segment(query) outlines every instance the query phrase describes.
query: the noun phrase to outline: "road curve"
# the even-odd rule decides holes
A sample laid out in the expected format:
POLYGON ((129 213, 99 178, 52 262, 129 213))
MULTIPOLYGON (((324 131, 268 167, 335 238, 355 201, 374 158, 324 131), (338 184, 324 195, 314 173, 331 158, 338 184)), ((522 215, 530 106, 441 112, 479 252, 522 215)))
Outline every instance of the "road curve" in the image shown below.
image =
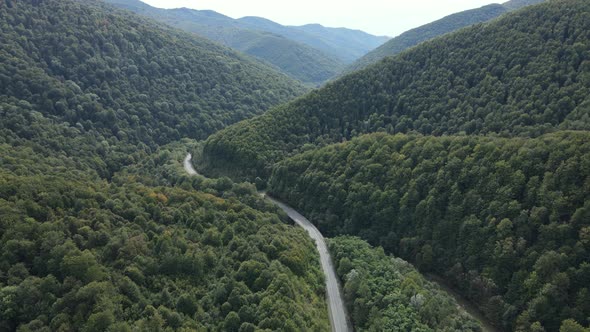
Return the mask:
POLYGON ((192 158, 192 154, 190 153, 188 153, 184 160, 183 165, 186 172, 190 175, 198 175, 198 173, 194 168, 191 162, 192 158))
MULTIPOLYGON (((353 330, 349 321, 346 311, 338 278, 337 278, 334 266, 325 241, 322 235, 316 227, 307 219, 295 210, 283 203, 265 194, 264 197, 285 211, 290 218, 307 231, 310 236, 315 242, 320 255, 321 266, 325 276, 326 282, 326 295, 331 326, 333 332, 349 332, 353 330)), ((185 171, 190 175, 198 175, 191 162, 193 156, 189 153, 185 158, 183 164, 185 171)))
POLYGON ((334 266, 325 241, 322 235, 316 227, 307 219, 295 210, 283 203, 265 194, 266 199, 272 202, 286 212, 289 217, 308 232, 310 236, 315 242, 320 255, 321 265, 326 278, 326 295, 332 329, 335 332, 347 332, 352 330, 346 311, 338 278, 337 277, 334 266))

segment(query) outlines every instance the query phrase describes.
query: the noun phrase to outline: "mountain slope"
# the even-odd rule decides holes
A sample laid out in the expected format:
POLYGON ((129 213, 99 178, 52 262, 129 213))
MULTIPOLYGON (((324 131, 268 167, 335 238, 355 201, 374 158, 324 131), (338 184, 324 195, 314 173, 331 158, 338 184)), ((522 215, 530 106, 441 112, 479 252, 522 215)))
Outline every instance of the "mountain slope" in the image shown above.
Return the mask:
POLYGON ((252 56, 286 74, 291 77, 309 85, 315 86, 320 84, 337 74, 341 71, 343 64, 336 60, 309 46, 297 43, 279 35, 269 33, 250 30, 236 30, 231 32, 227 32, 222 38, 225 44, 235 49, 252 56))
POLYGON ((566 320, 573 319, 585 326, 589 325, 590 242, 590 131, 580 132, 560 132, 535 138, 449 137, 390 135, 379 133, 362 136, 345 143, 337 144, 296 155, 276 164, 268 191, 300 209, 328 236, 342 234, 357 235, 395 255, 413 262, 422 270, 443 276, 481 308, 490 320, 507 331, 559 330, 566 320))
POLYGON ((343 73, 347 73, 362 69, 388 56, 396 55, 409 48, 436 37, 477 23, 484 22, 497 17, 507 12, 506 8, 498 4, 490 4, 482 7, 453 14, 433 22, 405 32, 368 53, 356 61, 345 69, 343 73))
POLYGON ((501 4, 503 5, 503 6, 511 10, 515 10, 528 6, 540 3, 545 1, 547 0, 511 0, 501 4))
POLYGON ((392 56, 398 54, 407 49, 438 36, 478 23, 486 22, 512 10, 520 9, 520 8, 545 1, 545 0, 515 0, 502 4, 491 4, 482 7, 453 14, 436 21, 408 31, 394 38, 363 56, 345 69, 343 73, 347 73, 364 68, 388 56, 392 56))
POLYGON ((152 7, 138 0, 105 0, 115 5, 155 19, 184 30, 195 33, 253 56, 273 66, 291 77, 310 84, 318 84, 339 73, 342 69, 345 63, 349 63, 384 42, 386 38, 373 36, 359 31, 326 28, 316 25, 312 27, 287 27, 262 18, 252 17, 247 17, 236 20, 213 11, 203 10, 195 10, 184 8, 166 10, 152 7))
POLYGON ((284 26, 261 17, 244 17, 237 20, 209 10, 195 10, 184 8, 166 10, 152 7, 138 0, 105 0, 115 5, 155 19, 171 25, 200 35, 253 56, 279 69, 291 77, 306 83, 318 84, 339 73, 345 65, 357 59, 387 40, 387 37, 374 36, 361 31, 339 28, 327 28, 317 24, 299 26, 284 26))
MULTIPOLYGON (((201 182, 193 187, 191 178, 177 177, 184 187, 150 187, 134 181, 135 176, 123 176, 109 183, 95 177, 92 168, 85 168, 79 160, 68 155, 70 145, 81 148, 69 135, 52 135, 65 149, 60 152, 43 151, 31 141, 25 147, 0 144, 0 295, 0 331, 113 330, 130 331, 132 327, 146 331, 170 329, 207 330, 231 330, 238 326, 280 329, 302 326, 312 330, 328 330, 328 319, 323 296, 322 276, 316 250, 305 232, 287 224, 285 219, 280 219, 274 208, 265 205, 253 188, 213 181, 201 182), (306 257, 301 264, 292 253, 306 257), (294 286, 297 292, 284 292, 294 286)), ((44 127, 34 124, 34 130, 49 134, 44 127)), ((90 145, 88 151, 98 157, 90 145)))
POLYGON ((584 1, 563 0, 535 6, 507 15, 489 24, 476 26, 425 43, 395 57, 388 58, 376 65, 344 77, 288 104, 276 108, 259 117, 236 124, 209 137, 205 146, 205 155, 215 167, 231 167, 260 175, 268 175, 270 165, 310 143, 318 145, 343 141, 362 133, 378 131, 397 132, 416 131, 425 134, 438 135, 460 133, 472 134, 523 135, 534 136, 559 129, 590 129, 588 110, 590 103, 590 36, 584 32, 590 28, 589 21, 585 19, 590 11, 590 5, 584 1))
POLYGON ((254 27, 213 11, 205 10, 195 10, 184 8, 166 10, 152 7, 138 0, 105 0, 108 2, 120 7, 157 20, 186 31, 192 32, 255 57, 279 70, 293 78, 309 84, 318 84, 338 73, 342 69, 343 63, 336 58, 310 46, 290 39, 278 34, 254 27))
POLYGON ((376 47, 387 41, 390 38, 382 36, 374 36, 358 30, 354 30, 343 28, 332 28, 324 27, 319 24, 309 24, 301 26, 284 26, 263 18, 257 17, 246 17, 238 19, 238 21, 247 24, 252 28, 277 34, 310 46, 320 50, 334 57, 347 64, 357 59, 376 47))
POLYGON ((325 27, 319 24, 305 24, 307 25, 293 27, 308 33, 314 35, 327 43, 340 54, 347 52, 351 54, 347 56, 350 60, 343 59, 348 63, 364 55, 369 51, 381 45, 390 39, 388 36, 374 36, 362 31, 343 28, 333 28, 325 27))
POLYGON ((3 6, 0 21, 4 28, 1 36, 0 97, 10 103, 29 102, 34 110, 88 130, 95 130, 104 135, 116 137, 120 140, 152 146, 157 143, 165 143, 184 137, 203 138, 225 126, 260 113, 272 105, 284 102, 303 92, 304 88, 294 81, 232 51, 200 38, 176 31, 129 14, 116 12, 100 4, 94 4, 92 16, 85 17, 89 3, 66 2, 72 9, 52 1, 43 1, 34 6, 12 2, 11 7, 3 6))
POLYGON ((386 255, 381 248, 372 248, 364 241, 356 237, 343 236, 329 239, 329 249, 333 256, 339 277, 344 281, 343 287, 349 310, 354 321, 355 329, 361 331, 480 331, 481 327, 475 320, 465 313, 463 308, 438 287, 421 276, 414 266, 400 259, 386 255))
POLYGON ((324 331, 329 328, 318 254, 305 232, 290 225, 286 217, 261 199, 252 185, 232 183, 229 179, 212 180, 185 176, 180 165, 174 175, 160 171, 186 154, 187 145, 172 150, 162 145, 186 136, 196 138, 290 98, 303 90, 300 85, 223 47, 92 1, 48 0, 0 1, 0 194, 0 331, 185 331, 289 330, 302 329, 324 331), (152 173, 135 171, 129 164, 141 164, 152 173))

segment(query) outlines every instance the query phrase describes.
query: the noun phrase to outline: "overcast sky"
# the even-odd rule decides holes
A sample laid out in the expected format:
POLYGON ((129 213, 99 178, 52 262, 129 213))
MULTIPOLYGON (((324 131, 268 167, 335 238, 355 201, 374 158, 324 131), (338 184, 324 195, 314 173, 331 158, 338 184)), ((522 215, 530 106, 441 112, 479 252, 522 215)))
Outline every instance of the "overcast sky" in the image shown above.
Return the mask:
POLYGON ((487 4, 496 2, 492 0, 354 0, 291 0, 285 1, 273 0, 141 0, 151 5, 160 8, 171 8, 186 7, 196 9, 210 9, 234 18, 239 18, 245 16, 257 16, 264 17, 284 25, 300 25, 310 23, 317 23, 330 27, 343 27, 362 30, 374 34, 381 35, 396 36, 403 32, 459 11, 480 7, 487 4))

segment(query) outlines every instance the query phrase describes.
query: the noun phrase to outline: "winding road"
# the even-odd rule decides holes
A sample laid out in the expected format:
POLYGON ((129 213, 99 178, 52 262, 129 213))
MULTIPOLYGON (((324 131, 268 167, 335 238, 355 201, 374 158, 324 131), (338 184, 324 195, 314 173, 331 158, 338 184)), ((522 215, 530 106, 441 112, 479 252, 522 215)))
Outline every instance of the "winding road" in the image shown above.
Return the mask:
POLYGON ((338 332, 343 331, 352 331, 351 325, 348 320, 339 283, 332 260, 330 255, 324 238, 317 228, 307 219, 295 210, 283 203, 265 194, 266 199, 272 202, 286 212, 289 217, 308 232, 310 236, 315 242, 320 255, 321 265, 326 278, 326 294, 332 328, 332 331, 338 332))
POLYGON ((184 160, 183 165, 186 172, 190 175, 198 175, 198 173, 194 168, 191 162, 192 158, 192 154, 190 153, 188 153, 184 160))
MULTIPOLYGON (((283 203, 265 194, 264 197, 282 209, 296 223, 307 231, 310 236, 315 242, 320 255, 320 260, 322 269, 325 275, 326 285, 326 297, 327 299, 331 326, 333 332, 348 332, 353 330, 347 315, 338 278, 324 238, 317 228, 307 219, 295 210, 283 203)), ((183 163, 185 171, 190 175, 198 175, 191 162, 193 156, 189 153, 185 158, 183 163)))

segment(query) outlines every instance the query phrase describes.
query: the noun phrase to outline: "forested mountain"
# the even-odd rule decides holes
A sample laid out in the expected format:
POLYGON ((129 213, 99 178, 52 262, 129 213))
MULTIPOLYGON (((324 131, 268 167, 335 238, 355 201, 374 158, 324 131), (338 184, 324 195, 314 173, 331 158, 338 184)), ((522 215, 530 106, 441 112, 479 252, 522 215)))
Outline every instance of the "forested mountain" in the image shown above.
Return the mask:
POLYGON ((382 36, 375 36, 358 30, 354 30, 343 28, 331 28, 325 27, 319 24, 309 24, 301 26, 284 26, 263 18, 257 17, 245 17, 238 20, 248 24, 253 28, 281 35, 296 41, 309 45, 337 58, 345 64, 348 64, 387 41, 390 37, 382 36))
POLYGON ((344 65, 341 60, 320 50, 278 34, 269 32, 254 25, 247 24, 210 10, 194 10, 185 8, 168 10, 152 7, 138 0, 104 0, 115 5, 135 12, 184 30, 195 33, 255 57, 261 61, 272 66, 293 78, 309 84, 318 84, 335 75, 341 71, 344 65))
POLYGON ((148 145, 176 140, 182 137, 203 138, 224 126, 259 113, 271 106, 288 100, 305 91, 296 82, 251 61, 234 52, 199 38, 164 27, 125 13, 116 12, 102 5, 89 3, 42 1, 33 7, 29 2, 9 2, 1 8, 0 22, 2 29, 0 72, 0 94, 5 102, 17 104, 25 100, 36 110, 47 116, 54 116, 86 130, 95 130, 137 143, 141 142, 148 145))
POLYGON ((366 54, 368 51, 372 50, 381 45, 391 38, 387 36, 375 36, 360 30, 353 30, 345 28, 335 28, 325 27, 319 24, 308 24, 294 27, 309 34, 312 34, 332 47, 343 59, 347 64, 355 60, 366 54))
POLYGON ((478 305, 492 321, 507 330, 528 331, 558 331, 563 322, 572 319, 588 327, 590 312, 590 132, 583 131, 548 134, 535 138, 498 138, 473 136, 437 137, 373 134, 297 155, 276 164, 270 183, 269 192, 297 207, 328 236, 343 234, 358 235, 391 253, 415 263, 421 270, 442 275, 478 305))
POLYGON ((343 64, 338 60, 306 45, 299 44, 279 35, 265 32, 260 32, 249 30, 237 31, 223 38, 229 41, 227 44, 234 48, 257 58, 262 61, 271 65, 291 77, 314 87, 321 84, 329 78, 339 73, 343 69, 343 64))
POLYGON ((342 281, 347 305, 356 331, 413 331, 417 332, 436 331, 481 331, 481 326, 462 310, 451 297, 431 282, 425 280, 412 265, 400 259, 386 255, 381 248, 371 248, 367 242, 355 237, 344 236, 330 239, 328 245, 337 266, 337 272, 342 281))
MULTIPOLYGON (((307 90, 296 81, 228 48, 95 0, 0 0, 0 331, 328 331, 329 324, 324 285, 318 254, 305 231, 293 225, 284 213, 258 196, 256 185, 184 174, 181 163, 188 150, 214 169, 236 171, 269 187, 269 192, 299 208, 327 235, 355 235, 329 240, 356 330, 479 331, 479 325, 459 310, 453 302, 396 255, 415 264, 418 269, 444 277, 480 307, 490 319, 505 330, 583 332, 590 323, 590 18, 590 3, 585 0, 555 0, 426 43, 287 103, 307 90), (200 141, 218 130, 271 108, 269 112, 216 133, 204 143, 200 141)), ((305 35, 330 33, 325 43, 349 32, 307 25, 305 35)), ((209 11, 199 13, 213 20, 225 21, 221 14, 209 11)), ((530 0, 512 0, 513 7, 530 0)), ((176 11, 190 18, 192 10, 176 11)), ((355 32, 345 38, 365 38, 355 32)))
MULTIPOLYGON (((557 0, 510 13, 487 24, 475 26, 429 41, 359 72, 348 75, 294 101, 275 108, 261 116, 235 124, 209 137, 204 146, 204 171, 215 169, 255 180, 261 185, 269 177, 269 192, 302 211, 326 236, 356 235, 414 264, 421 270, 442 276, 481 308, 488 318, 504 330, 527 331, 586 331, 590 321, 589 271, 590 193, 590 2, 581 0, 557 0)), ((371 280, 348 301, 357 327, 380 326, 392 302, 378 302, 393 286, 378 286, 385 279, 365 273, 360 280, 371 280)), ((372 256, 364 252, 356 264, 371 264, 372 256)), ((418 316, 402 316, 411 321, 418 316)), ((346 261, 344 271, 352 268, 346 261)))
POLYGON ((210 10, 195 10, 184 8, 167 10, 152 7, 138 0, 104 0, 115 5, 200 35, 253 56, 264 62, 272 65, 293 78, 309 84, 319 84, 339 73, 345 65, 357 59, 389 39, 375 36, 355 30, 326 28, 319 25, 313 25, 298 27, 284 26, 266 19, 255 17, 246 17, 239 19, 234 19, 210 10))
POLYGON ((560 129, 590 129, 590 38, 589 1, 561 0, 538 5, 509 14, 489 24, 475 26, 425 43, 399 55, 385 60, 364 70, 348 75, 288 104, 277 107, 258 117, 237 124, 216 133, 207 139, 204 154, 211 166, 238 169, 249 176, 268 176, 272 164, 289 154, 319 145, 347 140, 362 133, 381 131, 391 133, 418 132, 431 135, 458 134, 489 134, 505 136, 535 136, 560 129))
POLYGON ((176 156, 161 145, 185 137, 201 138, 226 125, 261 112, 267 107, 290 99, 304 90, 299 84, 225 48, 93 1, 51 0, 5 0, 0 4, 0 331, 148 331, 197 330, 253 331, 257 329, 326 331, 329 327, 318 255, 305 232, 288 224, 286 217, 260 199, 252 185, 232 183, 228 178, 213 180, 175 175, 175 185, 161 186, 172 181, 165 175, 124 166, 151 162, 155 168, 176 156))
POLYGON ((531 5, 538 4, 538 3, 546 1, 547 0, 510 0, 502 4, 503 6, 509 9, 514 10, 522 8, 531 5))
POLYGON ((398 54, 407 49, 438 36, 478 23, 484 22, 497 17, 507 12, 508 9, 498 4, 491 4, 476 9, 468 10, 450 15, 428 24, 415 28, 403 33, 380 46, 363 56, 350 65, 346 67, 343 73, 348 73, 365 68, 370 65, 375 63, 388 56, 392 56, 398 54))
POLYGON ((476 9, 468 10, 453 14, 433 22, 408 31, 390 40, 362 57, 346 68, 343 72, 348 73, 353 71, 362 69, 388 56, 392 56, 398 54, 407 49, 438 36, 470 26, 474 24, 488 21, 497 17, 509 11, 519 9, 526 6, 539 3, 546 0, 514 0, 501 4, 491 4, 476 9))

